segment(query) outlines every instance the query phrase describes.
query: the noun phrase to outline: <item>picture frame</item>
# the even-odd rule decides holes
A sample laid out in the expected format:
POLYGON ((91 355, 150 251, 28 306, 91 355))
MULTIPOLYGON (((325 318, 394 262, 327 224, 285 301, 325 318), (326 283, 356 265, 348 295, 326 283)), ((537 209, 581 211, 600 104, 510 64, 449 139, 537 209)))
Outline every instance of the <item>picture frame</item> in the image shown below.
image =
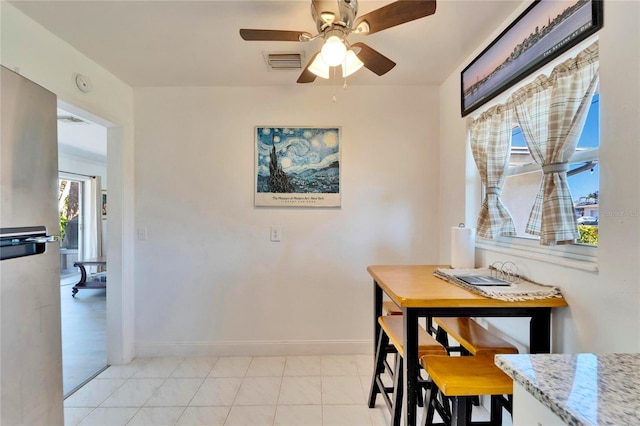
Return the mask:
POLYGON ((341 207, 341 128, 337 126, 325 127, 269 126, 255 126, 254 132, 255 142, 255 161, 254 202, 256 207, 341 207))
POLYGON ((101 214, 102 220, 106 220, 107 218, 107 191, 102 189, 101 194, 101 214))
POLYGON ((529 75, 602 28, 603 24, 603 0, 536 0, 461 72, 461 115, 464 117, 529 75))

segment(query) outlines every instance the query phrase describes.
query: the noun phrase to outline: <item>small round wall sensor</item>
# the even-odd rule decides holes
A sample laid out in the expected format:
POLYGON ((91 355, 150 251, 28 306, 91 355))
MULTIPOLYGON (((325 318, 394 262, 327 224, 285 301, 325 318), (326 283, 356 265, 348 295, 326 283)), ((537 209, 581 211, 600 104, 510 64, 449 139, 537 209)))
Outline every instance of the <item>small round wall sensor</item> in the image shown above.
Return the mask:
POLYGON ((77 86, 79 90, 85 93, 89 93, 92 89, 92 84, 89 78, 85 76, 78 74, 77 74, 75 78, 75 81, 77 86))

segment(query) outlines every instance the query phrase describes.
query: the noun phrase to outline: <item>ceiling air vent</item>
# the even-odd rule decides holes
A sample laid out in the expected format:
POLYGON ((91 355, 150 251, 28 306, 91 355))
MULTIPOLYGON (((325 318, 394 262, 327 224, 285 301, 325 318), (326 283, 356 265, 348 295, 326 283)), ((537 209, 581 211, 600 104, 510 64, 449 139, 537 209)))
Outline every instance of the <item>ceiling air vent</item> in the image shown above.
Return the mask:
POLYGON ((301 53, 266 53, 265 57, 269 70, 294 70, 302 68, 302 62, 303 58, 301 53))

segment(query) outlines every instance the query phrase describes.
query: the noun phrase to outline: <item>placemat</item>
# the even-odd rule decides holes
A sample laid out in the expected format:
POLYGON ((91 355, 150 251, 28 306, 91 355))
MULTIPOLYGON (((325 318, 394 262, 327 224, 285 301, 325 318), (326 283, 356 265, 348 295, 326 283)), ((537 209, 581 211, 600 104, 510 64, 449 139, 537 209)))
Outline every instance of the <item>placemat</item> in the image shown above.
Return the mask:
POLYGON ((456 278, 456 275, 490 275, 496 271, 488 268, 468 269, 449 269, 439 268, 433 273, 437 277, 459 286, 471 292, 490 298, 508 301, 517 301, 552 298, 560 298, 562 295, 558 287, 538 284, 521 277, 518 282, 513 282, 508 286, 480 286, 468 284, 456 278))

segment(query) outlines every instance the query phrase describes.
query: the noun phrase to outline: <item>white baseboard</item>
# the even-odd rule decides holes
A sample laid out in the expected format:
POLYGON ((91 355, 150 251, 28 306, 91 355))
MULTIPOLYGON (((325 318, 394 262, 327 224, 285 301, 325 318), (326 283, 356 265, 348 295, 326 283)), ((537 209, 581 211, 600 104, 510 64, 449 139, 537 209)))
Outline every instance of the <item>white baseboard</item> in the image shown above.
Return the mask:
POLYGON ((373 355, 373 341, 363 341, 242 341, 220 342, 164 342, 160 343, 148 342, 140 342, 135 345, 135 357, 184 356, 275 356, 298 355, 373 355))

